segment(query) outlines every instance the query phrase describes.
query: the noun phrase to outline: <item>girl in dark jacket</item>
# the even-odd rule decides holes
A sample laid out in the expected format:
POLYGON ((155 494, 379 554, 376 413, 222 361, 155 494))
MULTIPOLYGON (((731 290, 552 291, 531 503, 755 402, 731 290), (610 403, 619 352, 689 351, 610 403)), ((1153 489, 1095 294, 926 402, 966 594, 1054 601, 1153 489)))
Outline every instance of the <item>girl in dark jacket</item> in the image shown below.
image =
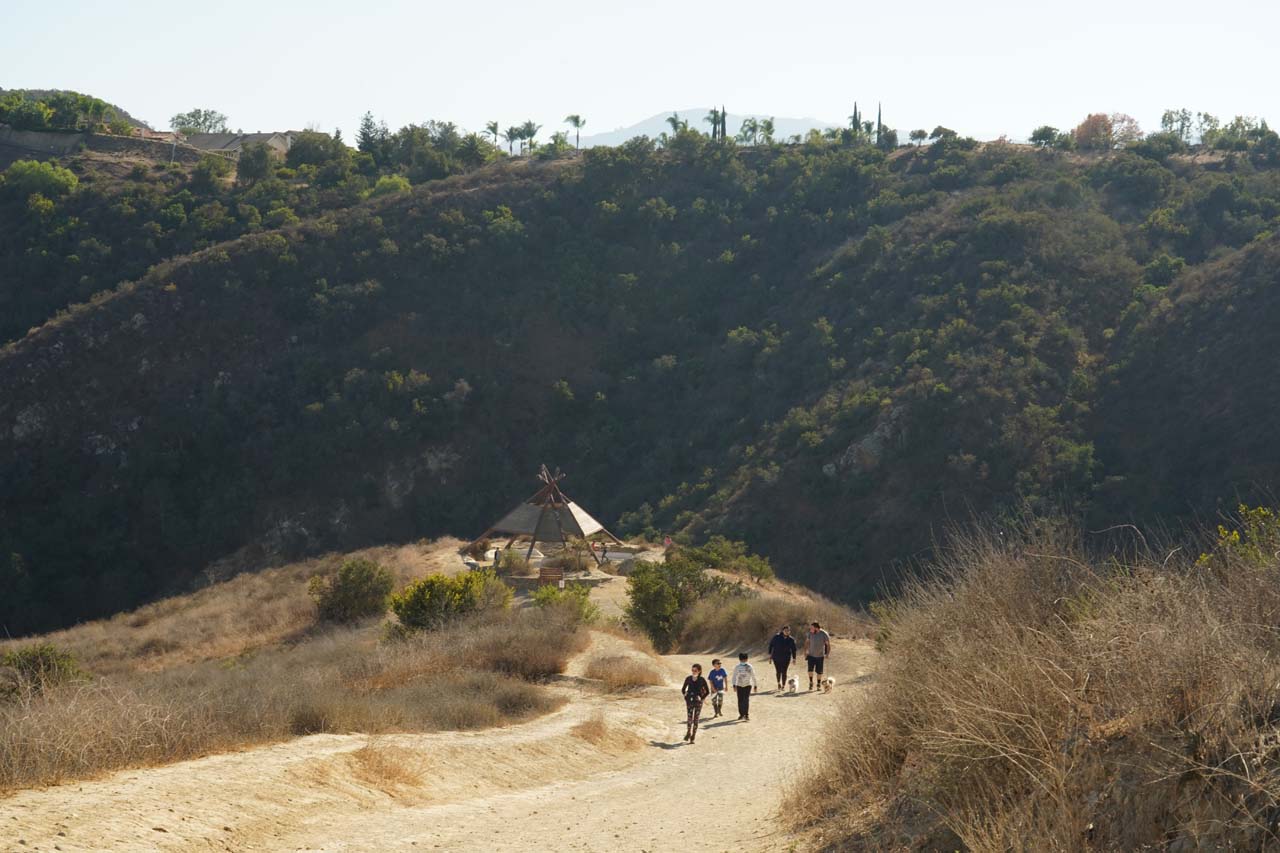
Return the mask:
POLYGON ((687 710, 687 730, 684 740, 690 744, 694 743, 698 726, 703 703, 710 691, 708 683, 702 675, 702 668, 700 664, 692 664, 691 675, 687 676, 682 686, 681 691, 685 699, 687 710))

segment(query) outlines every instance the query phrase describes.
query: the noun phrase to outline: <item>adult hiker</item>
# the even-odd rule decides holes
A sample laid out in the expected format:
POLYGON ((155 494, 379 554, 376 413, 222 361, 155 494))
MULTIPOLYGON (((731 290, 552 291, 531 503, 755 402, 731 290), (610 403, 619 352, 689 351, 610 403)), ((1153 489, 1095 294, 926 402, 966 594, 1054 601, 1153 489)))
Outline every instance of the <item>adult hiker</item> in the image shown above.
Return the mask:
POLYGON ((744 652, 739 654, 739 663, 733 672, 732 681, 737 697, 738 715, 738 721, 749 721, 749 708, 752 691, 758 687, 754 669, 748 661, 748 654, 744 652))
POLYGON ((768 652, 774 664, 778 690, 783 690, 786 682, 789 667, 797 658, 797 644, 791 634, 790 625, 785 625, 771 639, 768 646, 768 652))
POLYGON ((830 635, 822 629, 819 622, 815 621, 811 623, 806 643, 806 657, 809 679, 809 692, 814 689, 815 672, 820 682, 824 672, 825 659, 830 655, 830 635))
POLYGON ((710 691, 708 683, 702 675, 702 666, 696 663, 691 666, 691 674, 684 680, 681 691, 685 699, 687 710, 687 729, 684 740, 690 744, 694 743, 704 700, 710 691))

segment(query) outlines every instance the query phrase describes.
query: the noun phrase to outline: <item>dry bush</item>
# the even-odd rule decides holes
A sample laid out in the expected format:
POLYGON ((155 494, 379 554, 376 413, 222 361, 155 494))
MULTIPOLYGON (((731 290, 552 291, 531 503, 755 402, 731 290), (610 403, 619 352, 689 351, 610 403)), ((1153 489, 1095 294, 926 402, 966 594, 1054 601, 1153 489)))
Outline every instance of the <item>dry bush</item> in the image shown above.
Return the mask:
POLYGON ((388 746, 375 737, 370 737, 365 746, 350 753, 351 773, 355 779, 372 788, 394 795, 407 787, 421 786, 426 762, 422 754, 388 746))
POLYGON ((848 608, 816 595, 808 600, 765 593, 757 597, 713 596, 696 602, 686 613, 677 642, 677 648, 686 653, 765 647, 772 636, 784 625, 790 625, 799 644, 810 622, 818 621, 834 636, 867 636, 870 621, 848 608))
POLYGON ((605 751, 616 753, 639 749, 643 744, 643 740, 633 732, 617 727, 608 725, 601 714, 598 714, 575 725, 570 730, 571 734, 605 751))
POLYGON ((648 656, 657 659, 659 655, 650 637, 629 624, 616 618, 611 618, 599 622, 592 626, 594 629, 626 641, 632 645, 638 651, 648 656))
POLYGON ((620 692, 648 686, 662 685, 666 681, 657 669, 643 660, 633 657, 620 655, 599 657, 590 661, 584 671, 585 677, 601 681, 610 692, 620 692))
POLYGON ((585 646, 585 634, 575 625, 539 610, 479 617, 391 644, 377 645, 367 630, 336 629, 303 643, 222 662, 206 662, 156 673, 117 674, 92 681, 20 692, 14 699, 0 703, 0 791, 80 778, 119 768, 152 765, 300 735, 325 732, 385 732, 484 728, 525 719, 557 708, 562 701, 528 680, 562 672, 569 655, 585 646))
POLYGON ((828 731, 830 747, 815 774, 792 792, 787 809, 802 825, 827 827, 823 840, 834 849, 907 846, 980 850, 1024 849, 1031 838, 1039 849, 1264 848, 1280 843, 1275 822, 1280 794, 1280 637, 1274 629, 1280 609, 1280 563, 1269 546, 1257 560, 1226 552, 1199 566, 1165 557, 1089 559, 1067 534, 1042 529, 1029 534, 964 540, 934 574, 912 585, 886 609, 885 653, 877 684, 828 731), (834 800, 811 797, 814 786, 840 792, 834 800))

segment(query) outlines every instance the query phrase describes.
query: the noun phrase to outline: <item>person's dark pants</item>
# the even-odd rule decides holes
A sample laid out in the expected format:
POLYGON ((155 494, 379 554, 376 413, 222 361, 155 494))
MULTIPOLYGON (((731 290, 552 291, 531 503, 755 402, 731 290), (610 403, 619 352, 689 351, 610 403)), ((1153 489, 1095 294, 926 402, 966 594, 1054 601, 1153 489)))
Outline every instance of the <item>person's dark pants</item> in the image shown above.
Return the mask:
POLYGON ((740 717, 745 717, 749 716, 749 707, 752 690, 751 686, 736 686, 735 689, 737 697, 737 702, 738 712, 740 717))
POLYGON ((775 667, 777 682, 780 686, 785 684, 790 663, 789 657, 781 660, 774 659, 773 662, 775 667))
POLYGON ((687 701, 687 737, 691 738, 695 736, 699 725, 700 715, 704 703, 700 699, 696 701, 687 701))

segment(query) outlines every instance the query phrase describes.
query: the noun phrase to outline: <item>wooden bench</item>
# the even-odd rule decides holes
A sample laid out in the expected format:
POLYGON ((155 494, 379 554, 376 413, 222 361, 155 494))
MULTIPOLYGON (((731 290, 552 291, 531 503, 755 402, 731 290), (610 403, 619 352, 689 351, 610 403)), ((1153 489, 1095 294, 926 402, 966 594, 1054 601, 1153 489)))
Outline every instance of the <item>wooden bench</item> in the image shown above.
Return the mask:
POLYGON ((564 578, 564 571, 562 567, 543 566, 539 568, 539 585, 554 584, 563 588, 564 578))

